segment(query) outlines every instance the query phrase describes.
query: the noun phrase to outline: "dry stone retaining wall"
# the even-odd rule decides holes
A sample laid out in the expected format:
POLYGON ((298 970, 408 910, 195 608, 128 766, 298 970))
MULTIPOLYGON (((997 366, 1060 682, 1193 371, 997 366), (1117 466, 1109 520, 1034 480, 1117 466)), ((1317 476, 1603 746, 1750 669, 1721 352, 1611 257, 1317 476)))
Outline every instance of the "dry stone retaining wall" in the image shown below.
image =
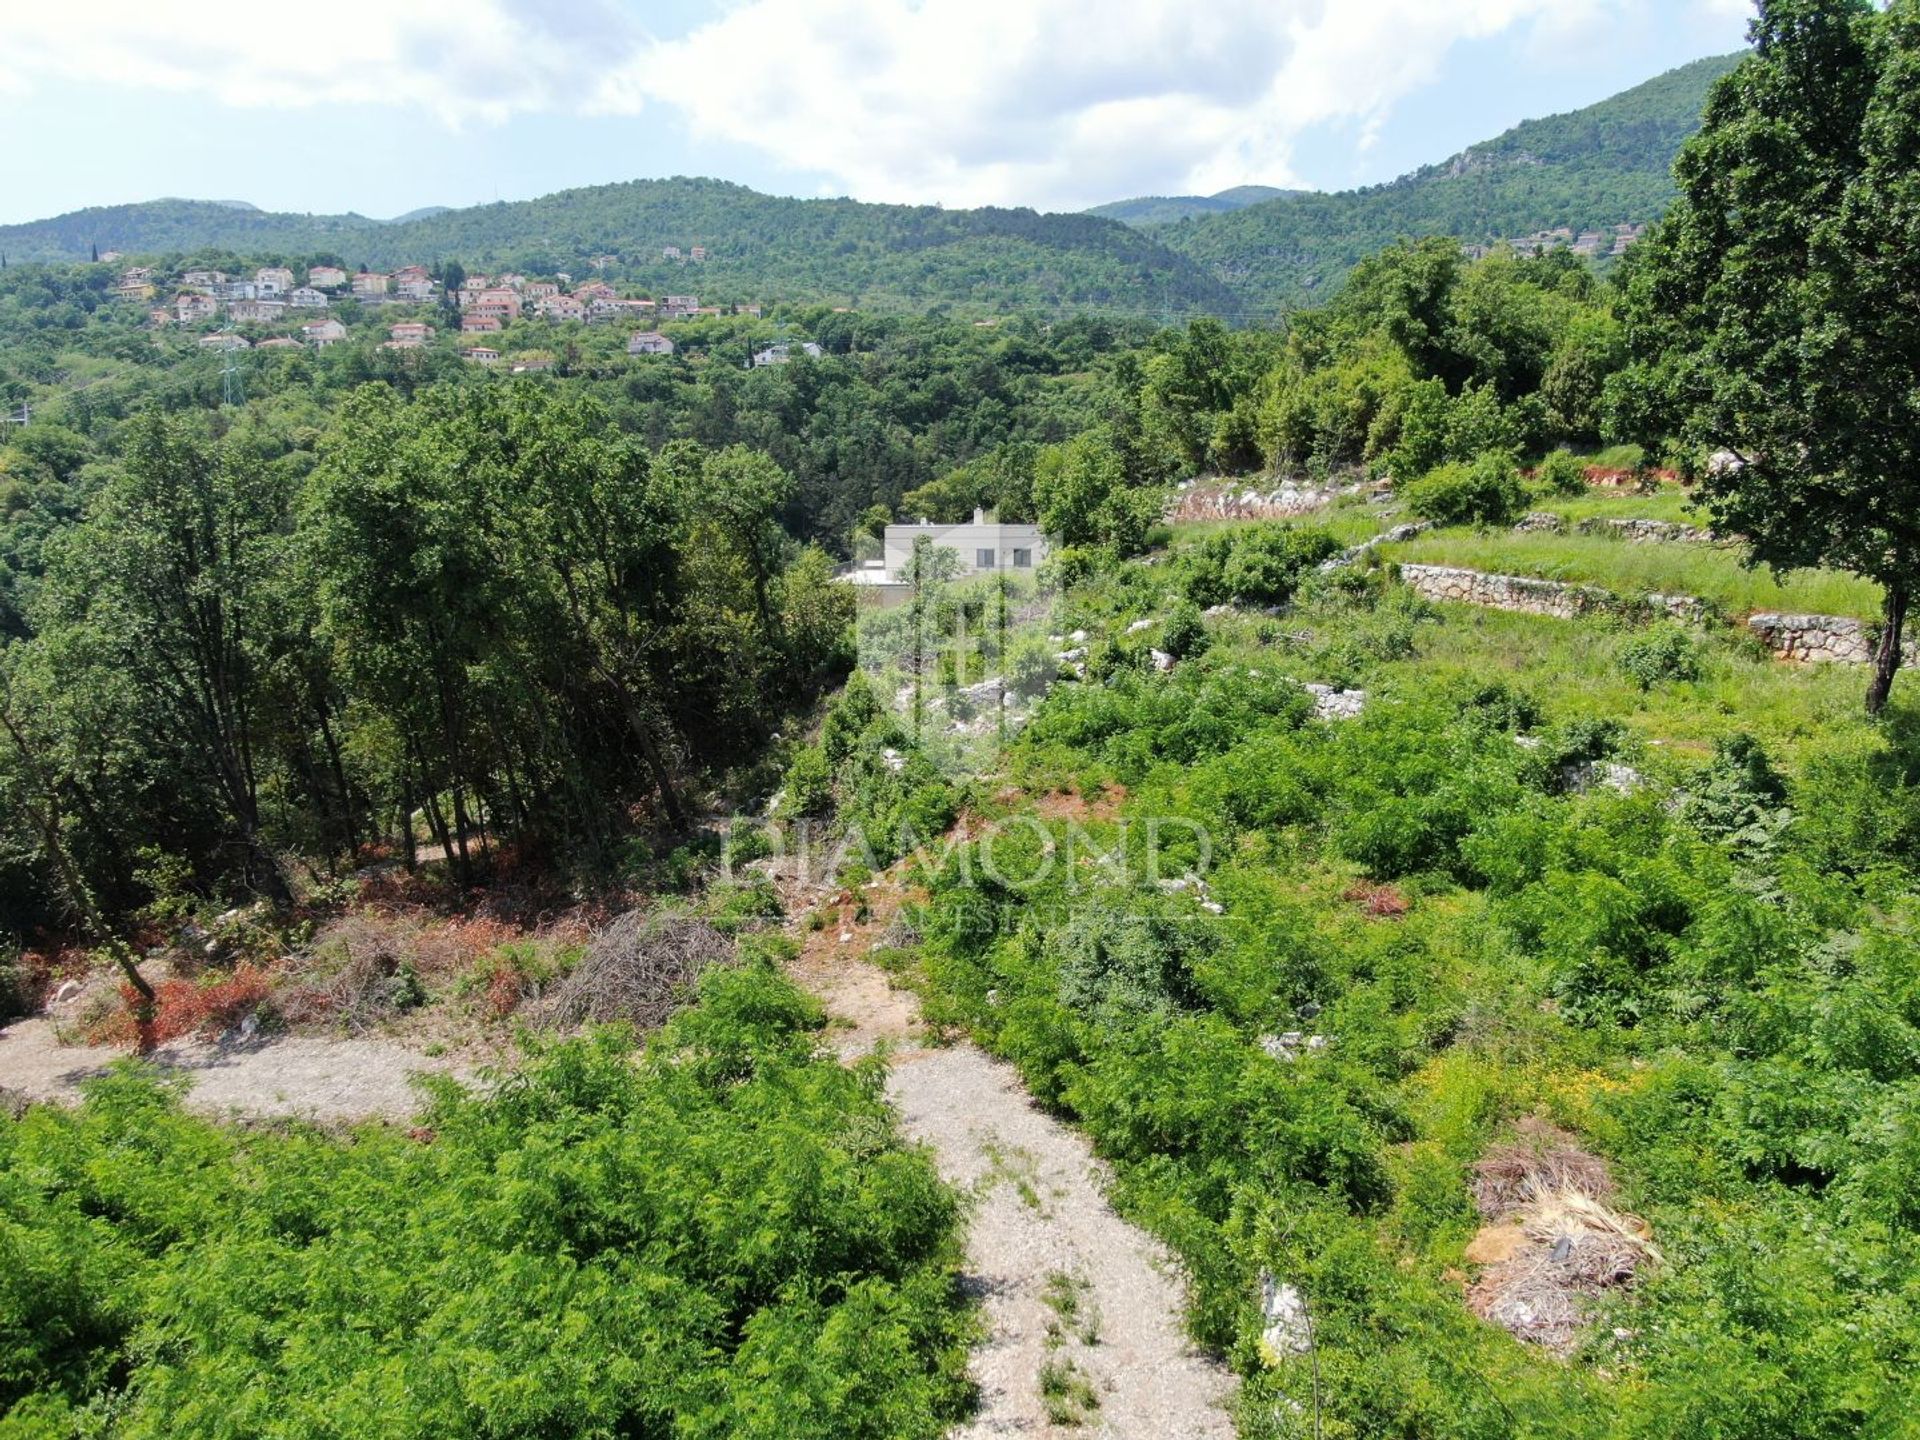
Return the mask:
MULTIPOLYGON (((1602 588, 1527 577, 1492 574, 1456 567, 1404 564, 1400 568, 1401 581, 1427 600, 1469 604, 1567 619, 1624 608, 1628 602, 1602 588)), ((1692 596, 1650 594, 1642 597, 1644 605, 1679 619, 1699 623, 1706 619, 1705 603, 1692 596)))
MULTIPOLYGON (((1807 662, 1864 664, 1872 662, 1877 627, 1851 617, 1763 612, 1749 617, 1748 626, 1778 658, 1807 662)), ((1920 664, 1920 640, 1908 639, 1902 646, 1904 664, 1920 664)))
POLYGON ((1711 530, 1681 523, 1644 518, 1596 518, 1583 521, 1578 528, 1584 534, 1612 535, 1631 543, 1713 543, 1717 538, 1711 530))

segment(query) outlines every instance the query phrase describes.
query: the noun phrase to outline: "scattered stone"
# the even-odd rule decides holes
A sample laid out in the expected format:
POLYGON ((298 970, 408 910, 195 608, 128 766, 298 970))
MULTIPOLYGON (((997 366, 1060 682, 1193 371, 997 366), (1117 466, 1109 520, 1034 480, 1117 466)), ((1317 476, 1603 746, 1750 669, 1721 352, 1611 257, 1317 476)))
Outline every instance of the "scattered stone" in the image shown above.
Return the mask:
POLYGON ((1363 712, 1369 694, 1364 690, 1342 690, 1323 684, 1308 682, 1303 687, 1314 699, 1314 717, 1325 720, 1356 719, 1363 712))
POLYGON ((1145 618, 1135 621, 1128 625, 1125 633, 1130 635, 1140 633, 1152 628, 1156 622, 1153 618, 1145 618))
POLYGON ((1712 453, 1707 460, 1705 468, 1708 476, 1717 479, 1736 475, 1747 467, 1748 462, 1733 451, 1723 448, 1712 453))
POLYGON ((1221 618, 1239 614, 1238 607, 1229 603, 1222 603, 1207 608, 1203 613, 1207 618, 1221 618))
POLYGON ((1156 670, 1164 673, 1172 671, 1176 664, 1175 657, 1168 653, 1155 648, 1150 650, 1150 654, 1153 666, 1156 670))
POLYGON ((1564 519, 1556 513, 1547 511, 1533 511, 1527 513, 1513 527, 1513 533, 1519 534, 1536 533, 1561 533, 1567 528, 1564 519))
POLYGON ((1404 542, 1431 528, 1427 522, 1406 522, 1348 548, 1324 561, 1318 567, 1320 573, 1329 574, 1355 566, 1379 545, 1404 542))
POLYGON ((1560 770, 1561 782, 1567 793, 1586 794, 1598 787, 1612 790, 1623 795, 1630 795, 1646 787, 1649 782, 1642 773, 1630 766, 1613 761, 1591 761, 1566 765, 1560 770))
POLYGON ((79 981, 70 979, 60 984, 53 997, 53 1004, 62 1004, 76 997, 81 993, 82 987, 79 981))

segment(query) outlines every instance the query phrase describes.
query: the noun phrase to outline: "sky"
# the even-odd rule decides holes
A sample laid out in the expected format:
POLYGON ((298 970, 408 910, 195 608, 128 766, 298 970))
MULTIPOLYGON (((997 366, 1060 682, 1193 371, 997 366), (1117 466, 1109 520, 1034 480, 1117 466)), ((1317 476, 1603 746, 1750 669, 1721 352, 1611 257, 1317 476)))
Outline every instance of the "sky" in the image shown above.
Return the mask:
POLYGON ((1075 210, 1130 195, 1208 193, 1240 183, 1337 190, 1387 180, 1531 117, 1585 106, 1689 60, 1741 46, 1748 0, 1006 0, 332 0, 313 6, 246 0, 91 0, 77 13, 41 0, 0 0, 1 224, 160 196, 248 201, 269 210, 392 216, 420 207, 523 199, 574 186, 667 175, 713 175, 786 196, 850 195, 863 200, 1075 210))

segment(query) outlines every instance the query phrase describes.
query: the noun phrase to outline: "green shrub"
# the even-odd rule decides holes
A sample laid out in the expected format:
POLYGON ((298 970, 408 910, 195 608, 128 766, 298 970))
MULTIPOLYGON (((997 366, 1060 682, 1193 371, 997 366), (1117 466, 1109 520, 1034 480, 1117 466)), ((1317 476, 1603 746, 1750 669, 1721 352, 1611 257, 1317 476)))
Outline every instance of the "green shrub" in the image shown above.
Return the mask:
POLYGON ((830 708, 822 726, 821 747, 829 766, 837 766, 845 761, 862 735, 885 713, 865 673, 856 671, 849 677, 841 694, 830 708))
POLYGON ((1007 658, 1005 677, 1009 689, 1022 696, 1030 698, 1044 693, 1058 676, 1060 666, 1053 648, 1044 636, 1023 636, 1014 643, 1007 658))
POLYGON ((725 850, 726 860, 730 867, 743 866, 773 854, 773 843, 766 827, 746 816, 737 816, 730 822, 725 850))
POLYGON ((1201 613, 1190 601, 1182 601, 1170 610, 1161 628, 1161 649, 1179 659, 1194 658, 1204 653, 1208 646, 1209 640, 1201 613))
POLYGON ((1620 669, 1644 691, 1663 683, 1697 680, 1701 673, 1701 658, 1698 645, 1692 634, 1676 621, 1653 626, 1628 639, 1620 649, 1619 660, 1620 669))
POLYGON ((805 817, 821 817, 831 812, 834 801, 831 766, 823 749, 818 746, 805 746, 796 753, 788 769, 784 790, 787 814, 805 817))
POLYGON ((1525 508, 1528 496, 1513 462, 1505 453, 1489 451, 1468 465, 1456 463, 1440 467, 1404 489, 1408 508, 1416 515, 1440 525, 1486 524, 1497 525, 1509 523, 1525 508))
POLYGON ((29 979, 19 960, 18 952, 0 948, 0 1024, 30 1013, 32 999, 29 979))
POLYGON ((1587 491, 1586 464, 1564 448, 1549 453, 1538 468, 1536 480, 1541 493, 1546 496, 1568 498, 1584 495, 1587 491))

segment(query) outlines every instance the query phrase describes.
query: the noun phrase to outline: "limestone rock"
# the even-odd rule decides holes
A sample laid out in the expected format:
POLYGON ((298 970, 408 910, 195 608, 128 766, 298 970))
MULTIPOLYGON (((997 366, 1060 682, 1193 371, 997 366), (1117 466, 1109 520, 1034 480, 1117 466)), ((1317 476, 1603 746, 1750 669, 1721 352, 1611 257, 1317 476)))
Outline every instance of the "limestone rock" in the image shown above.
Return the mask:
POLYGON ((1313 1348, 1312 1329, 1303 1295, 1296 1286, 1278 1281, 1270 1272, 1262 1270, 1260 1277, 1262 1314, 1264 1325, 1261 1340, 1263 1356, 1269 1364, 1276 1364, 1286 1357, 1309 1354, 1313 1348))

